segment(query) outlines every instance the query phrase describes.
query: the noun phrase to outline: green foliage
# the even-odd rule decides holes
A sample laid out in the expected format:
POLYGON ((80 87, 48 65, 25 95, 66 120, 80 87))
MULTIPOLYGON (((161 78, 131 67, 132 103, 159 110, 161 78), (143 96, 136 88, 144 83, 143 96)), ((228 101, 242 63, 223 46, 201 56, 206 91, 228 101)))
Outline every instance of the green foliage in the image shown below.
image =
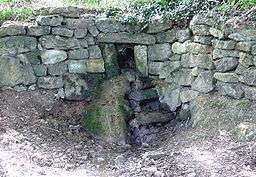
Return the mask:
POLYGON ((226 0, 225 2, 224 0, 224 5, 225 3, 230 5, 233 6, 238 6, 244 8, 248 8, 256 5, 256 0, 226 0))
POLYGON ((27 19, 27 18, 32 16, 33 14, 33 10, 30 8, 6 8, 1 10, 0 11, 0 21, 13 20, 22 20, 27 19))

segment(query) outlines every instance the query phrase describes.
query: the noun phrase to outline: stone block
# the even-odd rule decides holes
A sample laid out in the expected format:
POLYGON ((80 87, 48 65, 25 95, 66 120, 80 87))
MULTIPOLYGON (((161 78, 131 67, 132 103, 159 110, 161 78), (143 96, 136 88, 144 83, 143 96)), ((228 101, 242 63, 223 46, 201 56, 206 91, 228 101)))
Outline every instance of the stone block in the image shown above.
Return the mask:
POLYGON ((48 68, 48 73, 53 76, 57 76, 62 75, 66 73, 67 73, 68 69, 68 68, 66 63, 56 63, 58 64, 49 65, 48 68))
POLYGON ((227 83, 235 83, 239 82, 239 78, 237 74, 235 73, 214 73, 214 78, 220 81, 227 83))
POLYGON ((36 22, 41 26, 59 26, 61 25, 63 21, 63 17, 58 15, 51 15, 47 16, 41 16, 37 17, 36 22))
POLYGON ((76 50, 72 50, 68 51, 68 58, 71 59, 79 60, 84 59, 88 59, 89 57, 89 53, 87 49, 78 49, 76 50))
POLYGON ((55 89, 62 88, 64 85, 62 77, 54 77, 48 76, 46 77, 42 77, 38 78, 37 86, 40 88, 47 89, 55 89))
POLYGON ((72 37, 74 33, 74 31, 67 28, 61 27, 53 27, 52 29, 52 33, 53 35, 57 35, 65 37, 72 37))
POLYGON ((134 56, 136 67, 144 76, 148 76, 148 51, 147 53, 148 49, 147 46, 139 45, 140 46, 135 46, 134 49, 134 56))
POLYGON ((198 76, 194 82, 192 84, 192 89, 203 93, 208 93, 214 89, 213 80, 213 73, 210 71, 202 71, 198 76))
POLYGON ((45 26, 31 25, 32 26, 28 26, 28 35, 31 36, 39 36, 46 35, 50 34, 51 30, 49 26, 45 26))
POLYGON ((67 53, 65 51, 57 50, 44 50, 46 51, 42 51, 41 54, 41 58, 43 63, 46 64, 53 64, 58 63, 67 59, 67 53))
POLYGON ((220 72, 226 72, 234 70, 238 66, 239 62, 238 63, 238 58, 230 57, 226 57, 222 58, 218 60, 217 60, 214 62, 216 70, 220 72))
POLYGON ((171 53, 171 46, 167 43, 163 44, 157 44, 149 46, 148 47, 148 57, 149 61, 164 61, 169 59, 171 55, 172 51, 171 53))

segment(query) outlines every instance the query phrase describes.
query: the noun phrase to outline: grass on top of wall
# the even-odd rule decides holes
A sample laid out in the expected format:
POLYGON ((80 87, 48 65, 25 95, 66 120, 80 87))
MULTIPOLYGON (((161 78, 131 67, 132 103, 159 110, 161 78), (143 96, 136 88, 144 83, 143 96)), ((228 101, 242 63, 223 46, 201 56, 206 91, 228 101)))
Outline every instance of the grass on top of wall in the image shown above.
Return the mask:
POLYGON ((0 12, 0 22, 2 22, 8 20, 24 20, 32 16, 33 14, 33 10, 30 8, 22 8, 12 7, 8 7, 4 9, 1 9, 0 12))

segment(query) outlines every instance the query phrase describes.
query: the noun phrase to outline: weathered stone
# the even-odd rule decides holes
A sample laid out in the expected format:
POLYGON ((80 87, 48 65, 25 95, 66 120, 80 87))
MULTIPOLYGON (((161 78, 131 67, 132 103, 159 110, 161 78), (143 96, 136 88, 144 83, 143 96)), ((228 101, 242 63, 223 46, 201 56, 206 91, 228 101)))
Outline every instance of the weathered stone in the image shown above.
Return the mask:
POLYGON ((190 67, 197 67, 205 69, 213 69, 213 60, 211 55, 209 54, 197 54, 199 55, 190 54, 190 60, 188 61, 190 65, 190 67))
POLYGON ((87 66, 85 60, 70 60, 68 63, 68 69, 70 73, 86 73, 87 71, 87 66))
POLYGON ((195 35, 202 36, 206 36, 210 35, 209 28, 210 30, 210 27, 206 25, 194 25, 192 26, 191 27, 192 33, 195 35))
POLYGON ((87 49, 79 49, 77 50, 70 50, 68 53, 68 58, 71 59, 79 60, 84 59, 88 59, 89 57, 89 53, 87 49))
POLYGON ((94 24, 94 21, 90 19, 82 18, 77 19, 71 18, 65 18, 63 21, 65 25, 65 27, 69 28, 70 29, 88 29, 88 27, 94 24))
POLYGON ((216 59, 226 57, 235 57, 239 58, 239 52, 235 50, 226 50, 218 49, 214 49, 213 52, 213 59, 216 59))
POLYGON ((50 49, 64 49, 62 50, 76 49, 80 47, 80 44, 78 40, 74 38, 68 38, 57 36, 49 35, 45 35, 47 36, 42 36, 39 40, 39 41, 43 48, 50 49))
POLYGON ((198 128, 202 128, 207 131, 208 134, 211 135, 219 130, 223 130, 227 131, 231 133, 237 125, 238 125, 242 122, 250 122, 255 123, 256 105, 248 100, 243 99, 239 100, 223 96, 213 95, 201 95, 195 99, 195 100, 191 105, 191 116, 192 114, 191 120, 193 123, 193 127, 198 128))
POLYGON ((243 122, 236 126, 236 127, 232 132, 237 140, 243 142, 248 141, 252 141, 252 142, 256 140, 256 123, 244 122, 243 122))
POLYGON ((107 43, 126 43, 139 44, 143 44, 147 45, 154 44, 156 41, 155 37, 151 35, 143 33, 140 33, 132 35, 126 32, 121 32, 119 33, 100 33, 98 36, 98 42, 107 43))
POLYGON ((28 35, 33 36, 39 36, 46 35, 50 34, 51 30, 49 26, 44 26, 30 25, 32 26, 28 26, 28 35))
POLYGON ((38 50, 33 50, 33 51, 26 53, 24 53, 24 54, 28 60, 30 64, 34 65, 42 63, 41 62, 40 55, 40 51, 38 50))
POLYGON ((217 59, 214 63, 217 71, 221 72, 225 72, 234 70, 238 65, 239 64, 238 59, 238 58, 229 57, 226 57, 222 58, 218 60, 217 59))
POLYGON ((100 31, 104 33, 118 32, 122 32, 126 31, 127 27, 120 22, 112 20, 108 18, 100 18, 102 19, 97 19, 95 23, 97 27, 99 30, 100 31))
POLYGON ((190 39, 191 37, 191 33, 189 29, 186 29, 182 30, 178 30, 176 33, 176 37, 178 41, 182 43, 190 39))
POLYGON ((224 37, 224 32, 216 28, 212 28, 212 26, 209 30, 210 34, 215 37, 219 39, 225 38, 224 37))
POLYGON ((63 20, 63 17, 58 15, 50 15, 48 16, 41 16, 37 17, 37 19, 36 20, 39 25, 44 26, 60 26, 63 20))
POLYGON ((239 81, 238 76, 237 74, 233 73, 214 73, 214 78, 220 81, 230 83, 237 83, 239 81))
POLYGON ((87 40, 85 39, 78 39, 79 43, 82 49, 83 48, 88 48, 89 45, 87 40))
POLYGON ((157 44, 150 46, 148 46, 148 57, 149 61, 164 61, 169 59, 171 55, 171 46, 169 44, 165 43, 166 44, 157 44))
POLYGON ((135 118, 138 124, 141 125, 147 125, 155 123, 164 123, 170 121, 173 117, 173 115, 169 113, 155 112, 140 112, 142 113, 137 113, 135 114, 135 118))
POLYGON ((99 32, 97 28, 94 24, 89 26, 88 25, 88 30, 90 34, 94 37, 97 37, 100 32, 99 32))
POLYGON ((100 73, 105 72, 104 61, 103 59, 94 59, 90 60, 86 60, 86 69, 87 67, 86 71, 90 73, 100 73))
POLYGON ((250 99, 248 100, 256 101, 256 88, 255 87, 243 86, 243 89, 245 94, 245 98, 250 99))
POLYGON ((176 37, 176 32, 178 32, 174 29, 170 30, 165 32, 163 32, 156 34, 156 39, 157 43, 172 43, 176 41, 177 40, 176 37))
POLYGON ((225 96, 229 96, 234 98, 239 99, 243 97, 244 93, 243 89, 241 85, 236 83, 229 83, 217 82, 217 89, 220 94, 225 96))
POLYGON ((228 36, 229 38, 234 40, 237 41, 256 41, 256 30, 252 29, 247 29, 249 30, 244 29, 242 30, 241 30, 238 32, 233 33, 228 36))
POLYGON ((27 59, 24 55, 19 55, 16 57, 14 57, 6 55, 2 55, 0 59, 0 87, 6 86, 7 87, 12 87, 16 85, 21 84, 27 85, 32 84, 36 82, 36 79, 33 70, 32 66, 30 64, 27 59))
POLYGON ((66 73, 67 73, 68 69, 67 64, 65 63, 56 63, 58 64, 50 65, 48 67, 48 72, 50 75, 57 76, 62 75, 66 73))
POLYGON ((181 55, 175 54, 174 54, 170 57, 170 61, 180 61, 181 59, 181 55))
POLYGON ((251 49, 251 53, 254 55, 256 55, 256 45, 253 45, 251 49))
POLYGON ((190 22, 189 27, 192 28, 192 26, 199 25, 204 25, 213 26, 217 23, 216 22, 213 18, 208 18, 210 17, 206 15, 208 14, 203 13, 199 13, 195 15, 194 15, 191 21, 190 22))
POLYGON ((45 8, 46 12, 44 13, 44 11, 42 10, 39 11, 40 15, 42 13, 45 14, 56 14, 66 17, 73 18, 77 18, 79 17, 86 18, 82 15, 87 12, 86 11, 84 8, 73 6, 64 7, 60 6, 62 7, 45 8))
POLYGON ((46 77, 42 77, 38 78, 37 86, 40 88, 47 89, 53 89, 62 88, 64 84, 63 85, 63 81, 62 77, 52 77, 48 76, 46 77))
POLYGON ((176 71, 181 68, 181 62, 179 61, 165 61, 163 65, 163 68, 158 72, 160 72, 159 74, 159 78, 162 78, 163 79, 168 77, 172 72, 176 71))
POLYGON ((180 97, 182 103, 186 103, 191 101, 195 99, 199 94, 199 92, 193 90, 187 89, 185 90, 181 90, 180 97))
POLYGON ((194 42, 207 45, 211 45, 212 43, 212 37, 210 36, 194 36, 194 42))
POLYGON ((97 94, 97 98, 93 99, 92 103, 87 108, 85 116, 83 120, 83 126, 97 136, 110 143, 125 144, 128 133, 128 130, 126 126, 126 122, 130 117, 130 110, 128 104, 125 99, 125 95, 127 92, 129 87, 129 83, 123 76, 119 76, 104 82, 102 86, 101 91, 97 94))
POLYGON ((82 38, 84 38, 87 34, 88 30, 85 28, 81 29, 83 28, 78 28, 80 29, 75 29, 74 32, 74 36, 79 39, 82 38))
POLYGON ((46 76, 47 74, 47 68, 43 65, 33 65, 33 69, 36 76, 41 77, 42 76, 46 76))
POLYGON ((99 47, 95 45, 96 46, 89 46, 88 51, 89 49, 89 58, 92 59, 98 59, 102 58, 102 54, 100 48, 99 47))
POLYGON ((246 52, 250 52, 253 44, 255 43, 253 42, 238 42, 236 46, 236 49, 242 51, 246 52))
POLYGON ((0 28, 0 37, 9 36, 20 35, 24 35, 26 34, 26 30, 24 25, 12 23, 6 23, 8 24, 3 24, 0 28))
POLYGON ((141 46, 135 46, 134 49, 134 56, 136 67, 144 76, 148 76, 148 51, 147 53, 148 49, 147 46, 139 45, 141 46))
POLYGON ((158 75, 159 75, 164 66, 164 62, 150 62, 148 68, 149 66, 149 74, 158 75))
POLYGON ((244 65, 239 64, 238 65, 235 71, 236 74, 242 75, 244 72, 245 71, 247 70, 247 67, 242 66, 244 65))
POLYGON ((61 27, 55 27, 53 28, 52 29, 52 33, 53 35, 57 35, 65 37, 72 37, 74 32, 71 30, 67 28, 61 27))
POLYGON ((79 76, 75 74, 65 74, 63 80, 64 78, 64 97, 66 100, 70 100, 74 101, 83 100, 87 97, 88 88, 87 84, 84 79, 83 79, 79 76))
POLYGON ((86 36, 85 38, 89 46, 90 45, 95 45, 95 39, 91 36, 86 36))
POLYGON ((239 55, 239 63, 245 67, 247 67, 247 68, 253 65, 253 59, 252 55, 242 52, 240 52, 239 55))
POLYGON ((43 63, 46 64, 53 64, 63 61, 67 59, 67 53, 65 51, 57 50, 45 50, 47 51, 43 51, 41 54, 41 58, 43 63))
POLYGON ((213 90, 214 89, 213 82, 213 73, 210 71, 204 71, 200 73, 196 79, 192 84, 192 89, 203 93, 207 93, 213 90))
POLYGON ((177 42, 175 42, 172 46, 172 51, 177 54, 183 54, 188 52, 188 46, 189 42, 187 41, 183 43, 177 42))
POLYGON ((240 81, 248 85, 255 86, 256 86, 256 72, 255 68, 251 68, 253 69, 248 69, 243 72, 240 78, 240 81))
POLYGON ((176 83, 177 85, 184 86, 191 86, 193 79, 191 72, 191 69, 181 69, 172 73, 165 79, 166 81, 167 82, 172 83, 176 83))
POLYGON ((5 37, 0 39, 0 54, 3 53, 9 52, 18 53, 16 52, 21 53, 32 51, 36 49, 37 47, 37 42, 36 38, 23 36, 12 36, 8 37, 5 37))
POLYGON ((171 111, 175 111, 181 104, 180 95, 180 90, 179 86, 172 84, 162 83, 158 83, 156 87, 159 97, 160 102, 168 105, 171 111))
POLYGON ((231 50, 235 49, 237 42, 230 40, 213 40, 213 46, 218 49, 231 50))
POLYGON ((204 54, 211 53, 212 49, 210 46, 197 43, 193 42, 192 42, 188 44, 188 50, 190 53, 197 54, 203 53, 204 54))
POLYGON ((186 54, 181 55, 181 66, 184 68, 190 68, 190 57, 191 59, 190 55, 192 54, 188 53, 186 54))
MULTIPOLYGON (((105 62, 105 67, 107 78, 111 78, 115 76, 119 75, 119 71, 120 69, 118 63, 118 52, 115 45, 113 44, 105 44, 101 46, 102 50, 102 54, 105 62)), ((137 48, 135 47, 134 49, 135 61, 138 54, 136 54, 137 52, 136 53, 137 48)))
POLYGON ((192 76, 196 77, 203 71, 205 70, 197 67, 193 67, 195 68, 192 68, 191 72, 192 76))
POLYGON ((147 33, 153 34, 154 33, 158 33, 164 31, 165 31, 172 28, 173 24, 172 22, 165 22, 163 23, 155 21, 156 22, 150 23, 148 25, 147 33))

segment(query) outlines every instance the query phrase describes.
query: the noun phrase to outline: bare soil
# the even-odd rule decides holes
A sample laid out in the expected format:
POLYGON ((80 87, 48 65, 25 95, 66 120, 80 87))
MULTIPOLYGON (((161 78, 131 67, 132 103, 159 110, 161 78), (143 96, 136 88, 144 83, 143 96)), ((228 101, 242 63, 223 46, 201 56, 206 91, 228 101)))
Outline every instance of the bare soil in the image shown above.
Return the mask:
POLYGON ((129 146, 125 147, 111 146, 95 138, 83 129, 80 125, 80 121, 87 106, 87 102, 70 102, 54 99, 54 92, 39 91, 21 92, 4 91, 0 93, 0 177, 80 177, 137 177, 143 176, 168 177, 256 177, 256 142, 246 142, 240 143, 232 140, 227 132, 218 131, 216 128, 216 135, 209 135, 202 130, 192 129, 186 130, 177 128, 176 132, 168 125, 164 126, 164 131, 160 131, 153 137, 148 146, 140 147, 129 146))

